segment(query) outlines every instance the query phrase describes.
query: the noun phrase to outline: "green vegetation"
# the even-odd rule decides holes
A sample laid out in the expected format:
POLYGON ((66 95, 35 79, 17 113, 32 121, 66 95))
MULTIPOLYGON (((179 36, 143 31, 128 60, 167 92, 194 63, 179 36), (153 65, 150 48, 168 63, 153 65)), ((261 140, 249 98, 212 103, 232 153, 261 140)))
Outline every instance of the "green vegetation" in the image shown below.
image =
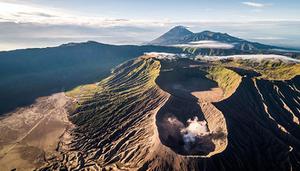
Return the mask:
POLYGON ((137 59, 132 61, 129 61, 121 65, 115 70, 111 76, 103 80, 97 84, 78 87, 66 94, 72 97, 77 97, 79 102, 78 109, 71 118, 76 124, 93 123, 88 126, 95 127, 100 126, 104 120, 110 119, 114 119, 110 117, 117 117, 116 114, 121 115, 130 113, 136 103, 144 103, 151 99, 149 93, 149 91, 153 90, 156 86, 155 80, 159 74, 160 68, 160 63, 152 59, 137 59))
POLYGON ((275 67, 272 67, 264 69, 258 70, 262 75, 261 78, 267 79, 278 80, 288 80, 293 78, 298 75, 300 75, 300 64, 294 64, 292 65, 287 65, 275 67))
POLYGON ((235 72, 231 70, 221 66, 212 66, 208 68, 206 72, 210 73, 206 76, 209 78, 217 82, 220 88, 221 87, 223 89, 225 98, 230 96, 235 90, 238 86, 241 81, 241 76, 235 72))
POLYGON ((216 62, 216 64, 226 66, 237 67, 246 69, 253 70, 261 74, 259 78, 271 80, 288 80, 293 78, 298 75, 300 75, 300 63, 286 62, 279 60, 273 59, 275 60, 263 60, 243 59, 227 59, 229 60, 224 60, 216 62))
POLYGON ((79 103, 83 103, 82 102, 87 100, 93 96, 96 93, 102 89, 100 85, 99 87, 97 84, 89 84, 85 85, 79 86, 65 93, 67 96, 78 100, 79 103))

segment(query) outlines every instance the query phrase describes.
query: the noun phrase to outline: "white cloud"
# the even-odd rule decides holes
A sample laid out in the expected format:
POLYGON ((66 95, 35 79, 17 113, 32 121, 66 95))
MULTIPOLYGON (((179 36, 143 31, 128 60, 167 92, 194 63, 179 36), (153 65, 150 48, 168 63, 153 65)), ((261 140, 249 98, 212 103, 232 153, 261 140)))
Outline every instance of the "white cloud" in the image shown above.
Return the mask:
POLYGON ((184 25, 189 27, 192 31, 197 32, 205 30, 224 32, 243 38, 252 40, 255 37, 278 37, 289 38, 280 40, 263 39, 264 43, 279 43, 282 45, 288 44, 294 46, 300 46, 299 31, 300 19, 296 15, 294 19, 278 18, 265 18, 237 17, 234 21, 222 20, 201 20, 175 21, 166 19, 162 20, 142 20, 122 18, 116 18, 101 16, 94 16, 90 14, 80 13, 77 11, 70 11, 66 9, 49 7, 49 6, 38 5, 32 0, 25 1, 17 0, 0 0, 0 50, 33 47, 37 47, 54 46, 71 41, 78 42, 82 41, 93 40, 105 43, 118 44, 140 44, 152 40, 167 31, 172 27, 178 25, 184 25))
POLYGON ((287 38, 279 37, 255 37, 251 39, 258 40, 284 40, 287 38))
POLYGON ((91 16, 83 16, 75 13, 71 11, 66 11, 62 9, 51 8, 43 6, 36 6, 25 4, 20 4, 5 2, 0 2, 0 22, 30 23, 46 24, 57 25, 74 25, 94 27, 102 27, 125 26, 150 26, 148 27, 155 26, 163 26, 164 22, 151 21, 147 20, 132 20, 120 18, 114 18, 91 16))
POLYGON ((252 7, 258 8, 262 8, 268 5, 260 3, 245 1, 247 2, 242 2, 242 4, 252 7))
MULTIPOLYGON (((7 1, 0 0, 0 22, 28 23, 42 24, 51 25, 66 25, 81 26, 99 28, 119 26, 126 26, 148 28, 155 27, 165 28, 166 27, 170 27, 178 24, 197 25, 201 24, 232 23, 232 21, 224 20, 202 20, 180 21, 172 21, 167 19, 163 20, 149 20, 137 19, 117 18, 93 16, 87 16, 83 14, 79 14, 78 11, 69 11, 65 9, 48 7, 49 6, 42 6, 30 3, 26 1, 26 3, 22 3, 19 0, 7 1)), ((243 2, 244 4, 249 5, 255 7, 265 7, 271 4, 263 4, 251 2, 243 2)), ((236 22, 246 22, 251 20, 253 18, 242 18, 242 20, 237 19, 236 22)), ((279 19, 265 19, 268 20, 282 20, 284 19, 279 19)), ((257 18, 256 20, 265 20, 257 18)), ((299 20, 299 18, 296 19, 299 20)))
POLYGON ((190 42, 187 44, 178 44, 173 46, 178 47, 188 47, 199 48, 203 48, 220 49, 230 49, 234 47, 232 44, 224 43, 216 41, 209 41, 203 40, 205 41, 200 41, 190 42))

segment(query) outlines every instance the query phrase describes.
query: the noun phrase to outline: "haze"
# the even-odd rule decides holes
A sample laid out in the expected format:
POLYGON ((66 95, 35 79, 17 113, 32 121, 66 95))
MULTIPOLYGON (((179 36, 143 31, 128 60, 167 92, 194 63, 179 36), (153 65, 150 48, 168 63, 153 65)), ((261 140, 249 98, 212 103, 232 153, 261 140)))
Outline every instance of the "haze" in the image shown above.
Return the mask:
POLYGON ((41 1, 35 0, 26 1, 16 0, 0 0, 0 50, 8 50, 21 48, 54 46, 69 42, 80 42, 90 40, 106 43, 117 44, 141 44, 150 40, 165 32, 171 27, 177 25, 184 25, 189 27, 192 31, 207 30, 225 32, 241 38, 268 44, 285 46, 290 47, 300 47, 300 14, 299 10, 300 6, 300 2, 295 0, 286 1, 276 0, 264 0, 254 1, 232 0, 224 1, 218 0, 209 2, 192 0, 175 2, 170 0, 162 1, 155 0, 153 1, 127 0, 101 1, 92 0, 88 1, 70 0, 62 1, 56 0, 52 1, 48 0, 41 1))

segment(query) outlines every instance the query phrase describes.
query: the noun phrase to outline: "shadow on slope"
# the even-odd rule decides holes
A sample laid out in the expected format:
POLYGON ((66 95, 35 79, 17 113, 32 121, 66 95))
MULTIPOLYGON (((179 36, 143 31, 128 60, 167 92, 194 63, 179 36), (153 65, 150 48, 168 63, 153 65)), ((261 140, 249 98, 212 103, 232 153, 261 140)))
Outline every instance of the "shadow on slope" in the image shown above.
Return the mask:
POLYGON ((193 92, 208 91, 219 86, 217 83, 211 80, 206 77, 207 73, 197 68, 186 68, 185 64, 180 62, 174 63, 173 68, 170 66, 170 62, 166 63, 162 62, 161 61, 162 66, 160 74, 156 81, 157 85, 162 89, 172 95, 171 96, 163 107, 157 112, 156 121, 160 139, 163 144, 169 147, 177 153, 183 155, 207 155, 215 149, 215 145, 212 141, 212 137, 209 130, 202 110, 198 102, 198 98, 191 94, 193 92))
POLYGON ((74 43, 62 45, 57 47, 36 49, 27 49, 3 52, 0 52, 0 115, 15 109, 15 108, 32 104, 37 97, 49 95, 53 93, 71 89, 79 85, 98 81, 109 75, 112 68, 121 63, 132 58, 142 55, 145 52, 159 51, 181 53, 181 49, 153 46, 118 46, 96 43, 98 42, 87 42, 85 43, 74 43))
POLYGON ((228 145, 226 150, 210 159, 207 170, 221 170, 225 168, 224 170, 291 170, 299 170, 299 146, 300 148, 299 134, 300 130, 299 125, 299 111, 294 109, 299 107, 299 93, 300 77, 298 76, 291 80, 287 81, 273 81, 253 79, 248 76, 243 78, 241 84, 233 95, 227 99, 220 102, 215 103, 216 107, 222 111, 226 120, 228 132, 228 145), (211 163, 218 163, 216 166, 211 163))

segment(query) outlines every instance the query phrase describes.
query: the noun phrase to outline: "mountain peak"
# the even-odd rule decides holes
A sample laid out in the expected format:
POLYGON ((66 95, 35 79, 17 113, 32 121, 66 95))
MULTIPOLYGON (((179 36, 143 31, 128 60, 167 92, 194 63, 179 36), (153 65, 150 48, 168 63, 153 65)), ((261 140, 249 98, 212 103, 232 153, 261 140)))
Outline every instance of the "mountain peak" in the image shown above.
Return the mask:
POLYGON ((191 31, 186 28, 188 27, 182 26, 175 26, 166 33, 164 35, 175 37, 179 37, 184 36, 191 34, 193 34, 193 32, 191 32, 191 31))
POLYGON ((194 34, 194 33, 187 29, 187 27, 183 26, 175 26, 167 32, 158 38, 150 42, 150 44, 156 45, 167 45, 171 43, 172 42, 176 41, 177 39, 181 39, 185 37, 186 36, 194 34))
POLYGON ((186 34, 190 34, 193 33, 189 30, 188 30, 186 26, 184 26, 178 25, 180 26, 176 26, 169 30, 168 32, 177 32, 186 34))

